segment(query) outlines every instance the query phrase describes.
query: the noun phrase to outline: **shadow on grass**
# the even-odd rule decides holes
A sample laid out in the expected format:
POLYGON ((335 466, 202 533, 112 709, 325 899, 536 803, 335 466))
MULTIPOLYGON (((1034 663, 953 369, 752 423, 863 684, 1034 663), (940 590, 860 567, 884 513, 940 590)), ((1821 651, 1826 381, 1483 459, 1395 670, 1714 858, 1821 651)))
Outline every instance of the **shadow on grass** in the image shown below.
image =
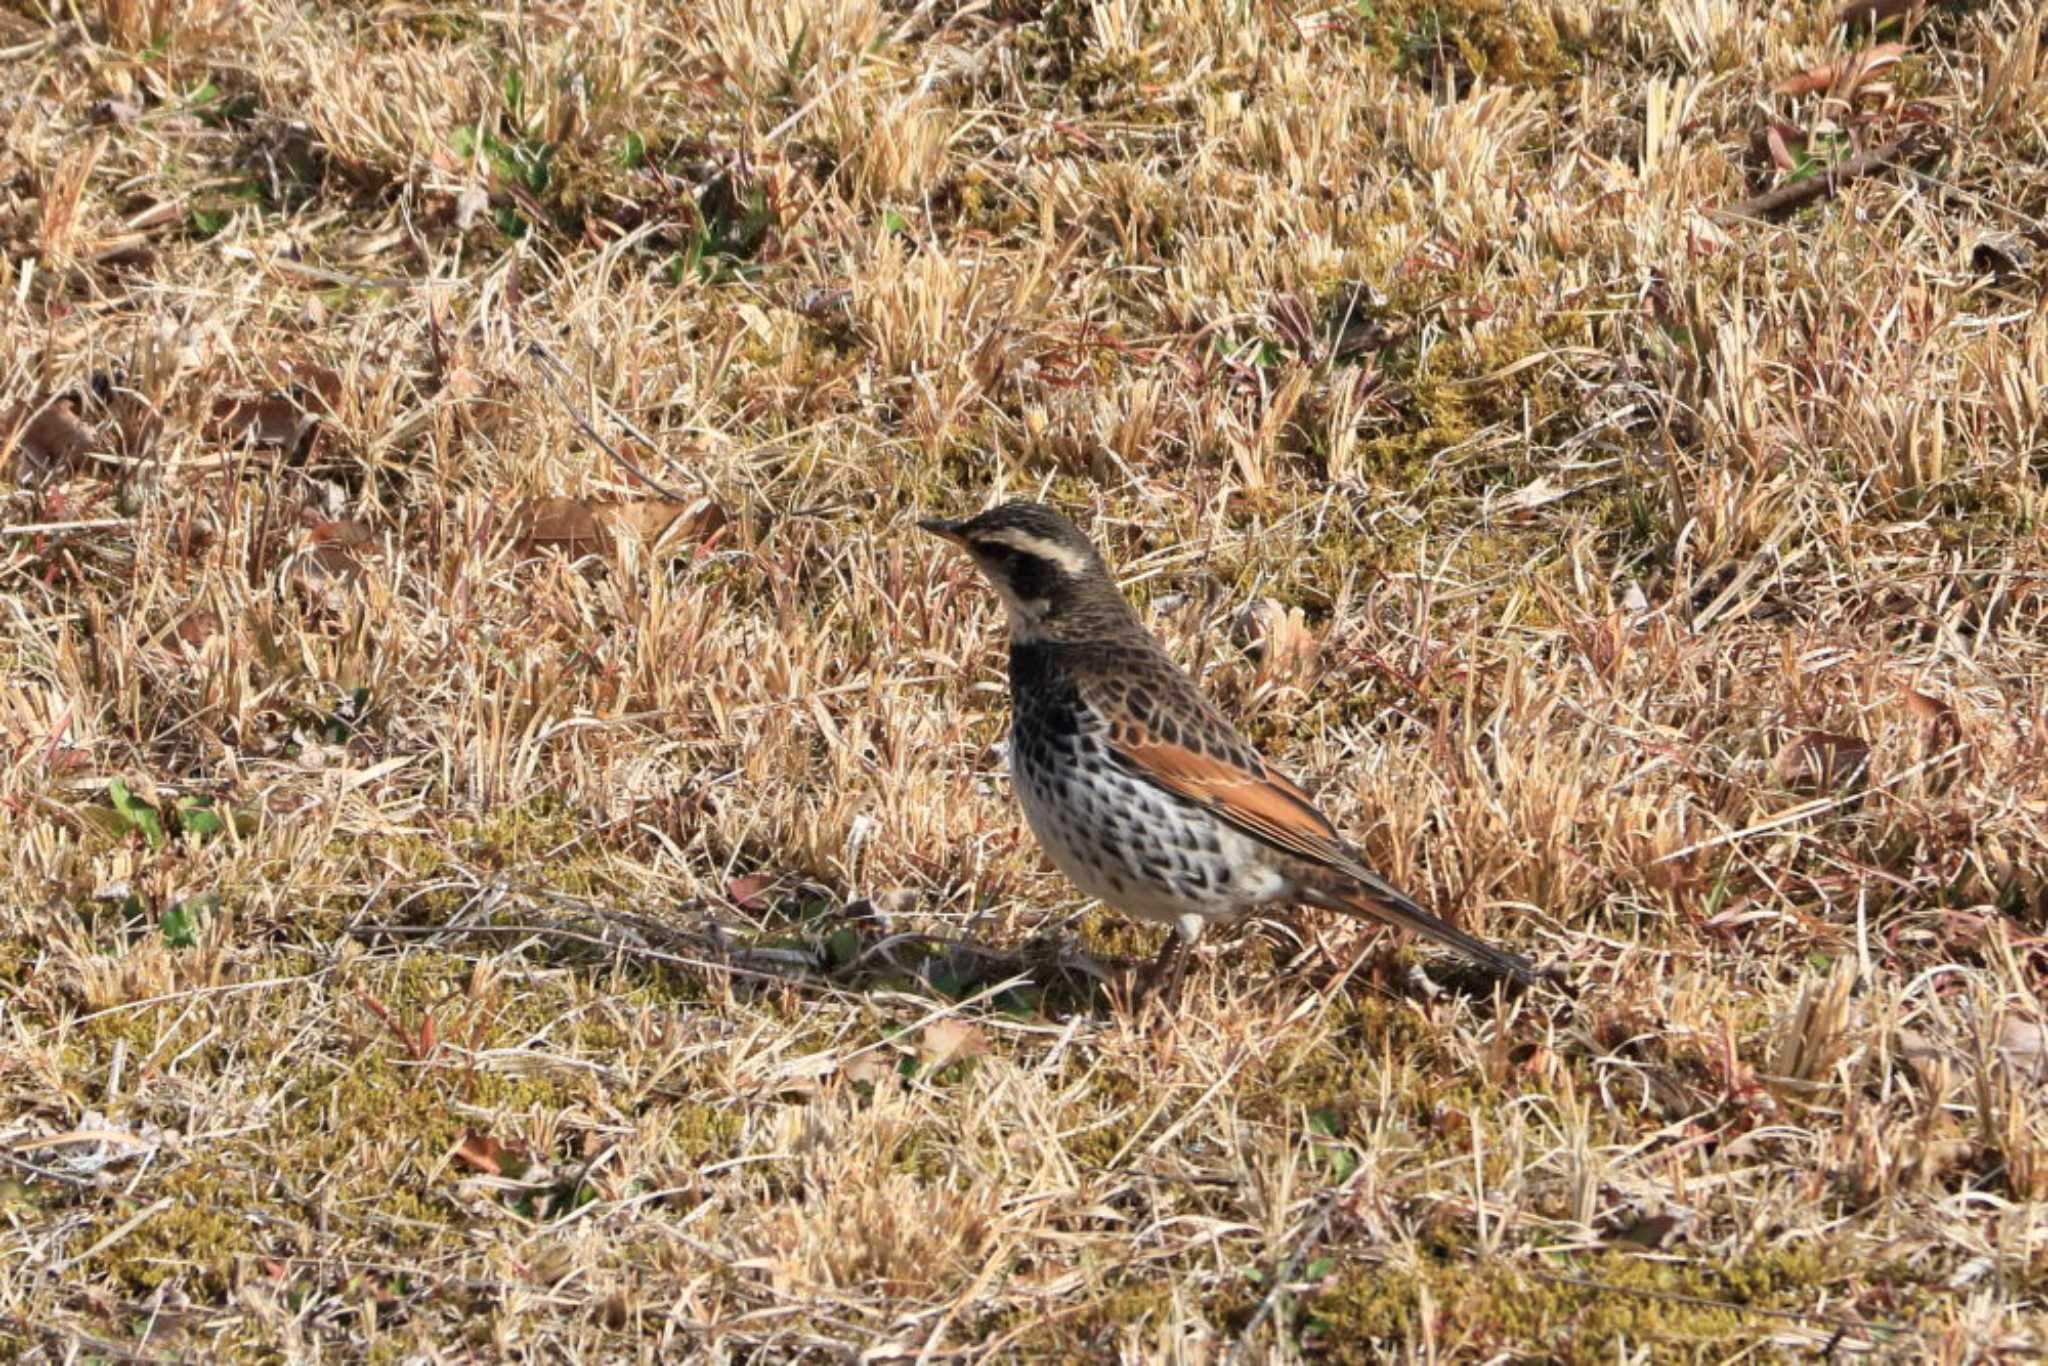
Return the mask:
POLYGON ((686 902, 674 920, 618 909, 594 900, 536 888, 497 888, 476 897, 443 923, 360 919, 348 928, 353 938, 443 948, 484 937, 554 968, 623 966, 656 977, 693 983, 707 995, 729 985, 733 991, 783 990, 816 997, 893 996, 927 1000, 933 1005, 1061 1024, 1072 1017, 1107 1017, 1122 999, 1132 964, 1086 955, 1056 934, 1040 934, 1013 946, 894 927, 869 902, 784 904, 758 912, 721 916, 712 902, 686 902))
MULTIPOLYGON (((1083 950, 1065 920, 1013 946, 895 926, 896 919, 864 899, 843 903, 815 888, 752 911, 700 900, 684 904, 672 921, 545 889, 496 887, 479 893, 442 924, 358 920, 348 931, 356 938, 445 948, 484 937, 555 968, 620 966, 694 985, 697 992, 781 990, 813 997, 897 997, 968 1015, 996 1015, 1051 1024, 1108 1017, 1144 1005, 1136 992, 1145 960, 1083 950)), ((1286 920, 1256 919, 1203 947, 1207 970, 1249 974, 1264 992, 1331 994, 1363 992, 1428 999, 1448 995, 1487 1003, 1502 986, 1511 998, 1527 990, 1479 966, 1444 957, 1426 971, 1401 957, 1393 938, 1368 930, 1361 949, 1333 951, 1286 920)))

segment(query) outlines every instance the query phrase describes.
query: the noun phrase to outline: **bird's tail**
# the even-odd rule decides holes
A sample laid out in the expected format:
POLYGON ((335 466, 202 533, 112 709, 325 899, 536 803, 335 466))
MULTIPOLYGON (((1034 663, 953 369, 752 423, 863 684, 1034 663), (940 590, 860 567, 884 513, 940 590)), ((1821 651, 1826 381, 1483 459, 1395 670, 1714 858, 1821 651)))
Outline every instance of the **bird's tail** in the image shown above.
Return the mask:
POLYGON ((1442 920, 1378 877, 1362 869, 1346 880, 1349 885, 1315 889, 1306 897, 1315 904, 1336 911, 1366 917, 1409 930, 1454 949, 1476 963, 1525 985, 1536 985, 1543 977, 1529 960, 1494 946, 1442 920))

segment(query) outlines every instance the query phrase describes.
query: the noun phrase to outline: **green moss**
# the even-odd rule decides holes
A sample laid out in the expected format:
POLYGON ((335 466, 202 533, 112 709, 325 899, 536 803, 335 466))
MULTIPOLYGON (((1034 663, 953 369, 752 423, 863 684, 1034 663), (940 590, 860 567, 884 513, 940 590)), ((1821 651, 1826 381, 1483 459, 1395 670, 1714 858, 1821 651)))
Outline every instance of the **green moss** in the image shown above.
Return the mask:
POLYGON ((1446 67, 1462 78, 1482 77, 1490 83, 1534 87, 1556 87, 1579 76, 1589 60, 1607 55, 1591 33, 1570 36, 1560 32, 1551 8, 1521 0, 1384 0, 1367 10, 1366 35, 1369 45, 1394 68, 1423 79, 1446 67))
POLYGON ((1416 1341, 1426 1330, 1421 1318, 1424 1289, 1436 1317, 1428 1327, 1438 1341, 1480 1352, 1542 1342, 1575 1359, 1612 1359, 1622 1348, 1656 1344, 1719 1361, 1730 1341, 1766 1334, 1775 1325, 1743 1312, 1744 1306, 1795 1309, 1811 1305, 1837 1277, 1838 1268, 1811 1245, 1756 1253, 1729 1263, 1699 1264, 1660 1261, 1618 1253, 1600 1254, 1558 1273, 1599 1283, 1598 1287, 1535 1279, 1519 1270, 1469 1261, 1433 1262, 1409 1272, 1377 1265, 1345 1267, 1301 1303, 1300 1322, 1304 1335, 1336 1361, 1373 1360, 1392 1343, 1416 1341))
POLYGON ((1137 1324, 1152 1330, 1173 1311, 1173 1287, 1163 1278, 1151 1281, 1118 1284, 1077 1311, 1049 1314, 1036 1310, 1010 1312, 985 1325, 984 1341, 1014 1333, 1018 1336, 1009 1339, 1011 1352, 1031 1357, 1074 1359, 1101 1354, 1113 1355, 1124 1333, 1137 1324))
MULTIPOLYGON (((246 1193, 247 1179, 210 1161, 192 1163, 166 1176, 156 1187, 159 1198, 168 1198, 168 1203, 85 1264, 125 1285, 132 1294, 145 1294, 172 1280, 194 1298, 220 1300, 230 1291, 235 1258, 253 1251, 254 1224, 241 1212, 247 1206, 221 1198, 226 1189, 246 1193)), ((82 1246, 90 1246, 134 1216, 134 1202, 117 1202, 80 1238, 82 1246)))
POLYGON ((1076 936, 1080 946, 1098 959, 1144 961, 1156 956, 1160 947, 1159 930, 1098 908, 1085 916, 1076 928, 1076 936))
POLYGON ((734 1107, 684 1101, 671 1104, 667 1111, 671 1124, 670 1134, 680 1147, 685 1158, 694 1162, 716 1160, 736 1155, 745 1127, 743 1114, 734 1107))

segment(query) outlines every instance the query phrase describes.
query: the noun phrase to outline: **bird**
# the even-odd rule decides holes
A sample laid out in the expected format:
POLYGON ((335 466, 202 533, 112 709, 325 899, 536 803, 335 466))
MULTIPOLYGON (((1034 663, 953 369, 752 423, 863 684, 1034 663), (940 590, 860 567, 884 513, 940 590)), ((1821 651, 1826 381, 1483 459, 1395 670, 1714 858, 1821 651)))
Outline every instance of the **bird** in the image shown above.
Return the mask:
POLYGON ((1177 1000, 1189 950, 1208 926, 1231 924, 1261 908, 1303 904, 1383 922, 1440 942, 1493 973, 1527 985, 1540 980, 1530 961, 1448 923, 1373 872, 1301 787, 1268 763, 1166 652, 1133 611, 1096 546, 1059 510, 1041 502, 1011 500, 966 519, 924 518, 917 525, 964 551, 999 595, 1007 620, 1012 726, 1009 745, 1011 779, 1028 825, 1051 862, 1084 893, 1125 916, 1171 930, 1142 981, 1146 996, 1163 986, 1167 1001, 1177 1000))

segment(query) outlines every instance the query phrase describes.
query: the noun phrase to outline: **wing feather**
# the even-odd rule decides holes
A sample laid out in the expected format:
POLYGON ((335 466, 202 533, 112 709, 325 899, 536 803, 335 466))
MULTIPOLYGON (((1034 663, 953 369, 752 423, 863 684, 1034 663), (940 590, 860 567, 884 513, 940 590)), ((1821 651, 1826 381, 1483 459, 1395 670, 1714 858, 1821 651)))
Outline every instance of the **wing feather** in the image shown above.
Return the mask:
POLYGON ((1168 700, 1120 681, 1101 679, 1081 690, 1097 715, 1116 717, 1105 737, 1111 757, 1129 773, 1196 804, 1234 828, 1310 865, 1301 878, 1301 895, 1312 903, 1402 926, 1454 947, 1473 959, 1526 983, 1538 980, 1534 967, 1525 959, 1487 943, 1437 917, 1371 871, 1297 784, 1271 768, 1210 704, 1191 689, 1168 700), (1134 692, 1153 704, 1134 703, 1134 692))
POLYGON ((1128 771, 1196 803, 1233 826, 1281 850, 1309 860, 1340 865, 1351 861, 1336 830, 1295 783, 1261 765, 1255 770, 1157 737, 1129 733, 1111 738, 1110 751, 1128 771))

